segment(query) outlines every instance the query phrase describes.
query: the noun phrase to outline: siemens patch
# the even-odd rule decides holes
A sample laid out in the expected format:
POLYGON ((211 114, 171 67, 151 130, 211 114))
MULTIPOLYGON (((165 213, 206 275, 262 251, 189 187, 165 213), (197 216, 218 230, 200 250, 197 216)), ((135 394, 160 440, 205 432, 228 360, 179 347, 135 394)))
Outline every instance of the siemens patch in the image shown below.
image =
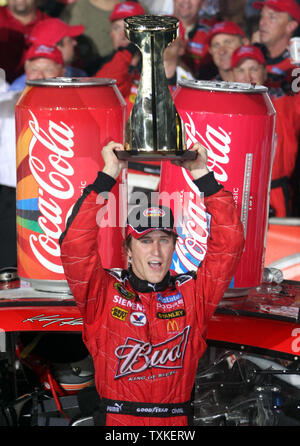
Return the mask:
POLYGON ((182 298, 182 296, 180 292, 174 295, 162 296, 159 292, 157 296, 157 301, 158 301, 165 304, 175 302, 182 298))

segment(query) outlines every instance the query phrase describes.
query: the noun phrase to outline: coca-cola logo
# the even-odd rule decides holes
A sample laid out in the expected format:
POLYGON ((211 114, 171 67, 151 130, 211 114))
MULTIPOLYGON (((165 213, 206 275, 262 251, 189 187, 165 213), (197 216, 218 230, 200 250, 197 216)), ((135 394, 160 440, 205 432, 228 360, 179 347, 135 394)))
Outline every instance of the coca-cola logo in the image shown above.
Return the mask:
POLYGON ((190 148, 195 142, 201 142, 206 147, 208 156, 208 168, 214 171, 215 177, 217 181, 224 183, 228 180, 228 176, 225 167, 230 162, 229 155, 230 152, 231 136, 224 130, 219 125, 217 130, 210 125, 206 123, 205 138, 196 127, 194 121, 188 113, 186 113, 188 120, 185 124, 187 139, 187 147, 190 148))
MULTIPOLYGON (((180 273, 197 269, 200 262, 204 259, 207 249, 207 239, 210 223, 210 218, 206 212, 204 201, 198 189, 186 169, 182 168, 182 174, 188 187, 189 193, 184 193, 183 212, 184 218, 179 222, 178 238, 176 246, 176 254, 173 259, 173 268, 176 272, 180 273)), ((231 138, 229 134, 220 126, 216 129, 206 123, 205 135, 202 135, 190 115, 186 113, 187 118, 185 124, 187 139, 187 148, 189 148, 197 142, 202 144, 207 148, 208 159, 207 163, 209 170, 213 171, 217 181, 224 184, 228 179, 228 175, 225 168, 229 161, 231 138)))
POLYGON ((204 203, 202 195, 196 186, 186 170, 182 167, 182 173, 189 188, 190 192, 184 194, 182 220, 177 222, 177 227, 178 237, 175 250, 179 261, 184 268, 180 267, 177 265, 175 270, 180 273, 181 272, 195 270, 198 266, 205 256, 207 248, 207 238, 208 234, 206 209, 204 203))
POLYGON ((190 330, 190 326, 186 326, 182 332, 171 338, 159 344, 153 345, 149 342, 146 342, 128 337, 123 345, 118 346, 115 350, 115 354, 119 361, 115 377, 115 379, 134 374, 141 373, 148 369, 152 368, 177 369, 182 368, 187 344, 190 330))
POLYGON ((54 273, 63 274, 64 272, 60 260, 60 255, 59 238, 62 232, 65 221, 65 215, 63 215, 63 202, 72 198, 74 194, 74 188, 70 179, 74 174, 74 169, 68 161, 74 157, 74 153, 73 149, 74 143, 73 138, 74 134, 71 128, 63 122, 56 123, 49 119, 48 129, 41 128, 37 119, 33 112, 29 110, 32 120, 29 120, 29 127, 33 134, 29 146, 29 166, 31 173, 38 185, 38 208, 42 215, 38 219, 39 228, 44 232, 39 235, 31 234, 29 237, 30 246, 34 255, 41 265, 48 270, 54 273))

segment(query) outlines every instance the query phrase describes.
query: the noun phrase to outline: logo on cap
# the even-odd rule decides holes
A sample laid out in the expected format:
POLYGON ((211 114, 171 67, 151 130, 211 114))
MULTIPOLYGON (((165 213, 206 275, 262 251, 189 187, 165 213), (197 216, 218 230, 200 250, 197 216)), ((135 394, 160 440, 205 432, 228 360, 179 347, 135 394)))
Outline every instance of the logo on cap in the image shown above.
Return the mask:
POLYGON ((148 208, 143 211, 143 215, 148 218, 149 217, 164 217, 166 214, 164 210, 160 208, 156 207, 150 207, 152 208, 148 208))

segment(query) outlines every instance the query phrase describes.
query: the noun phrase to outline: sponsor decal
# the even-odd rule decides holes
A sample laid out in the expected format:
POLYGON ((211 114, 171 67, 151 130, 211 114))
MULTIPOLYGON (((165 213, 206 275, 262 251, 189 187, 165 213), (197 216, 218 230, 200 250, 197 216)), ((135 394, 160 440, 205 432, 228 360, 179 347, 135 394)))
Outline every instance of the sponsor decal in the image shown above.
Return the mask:
POLYGON ((165 312, 159 312, 157 313, 157 317, 160 319, 166 319, 164 320, 171 319, 172 319, 184 316, 185 314, 185 313, 184 309, 180 309, 176 310, 164 313, 165 312))
POLYGON ((143 211, 143 215, 146 217, 163 217, 165 216, 165 212, 164 210, 157 207, 152 207, 143 211))
POLYGON ((135 293, 128 290, 120 283, 118 282, 116 283, 114 283, 114 287, 121 295, 127 299, 131 300, 135 298, 136 296, 136 294, 135 293))
POLYGON ((163 304, 159 302, 156 303, 156 305, 157 309, 163 312, 170 311, 184 307, 184 300, 182 299, 178 299, 180 300, 167 304, 163 304))
POLYGON ((163 342, 158 344, 152 344, 149 342, 128 337, 123 345, 118 346, 115 350, 115 355, 119 360, 116 372, 115 379, 130 375, 139 374, 145 371, 145 370, 155 368, 172 370, 181 369, 183 366, 188 338, 189 338, 190 326, 186 326, 182 332, 163 342))
POLYGON ((125 321, 128 314, 128 311, 118 307, 113 307, 111 311, 111 313, 113 317, 122 321, 125 321))
POLYGON ((130 316, 130 322, 135 326, 143 326, 146 324, 147 320, 146 316, 144 313, 140 312, 132 312, 130 316))
POLYGON ((167 332, 179 332, 179 327, 177 321, 173 319, 169 320, 168 319, 167 328, 167 332))
POLYGON ((125 307, 130 308, 134 311, 138 311, 145 312, 145 307, 141 304, 143 303, 137 303, 117 295, 116 294, 113 298, 113 302, 119 305, 121 305, 125 307))
POLYGON ((29 143, 28 154, 29 169, 37 185, 38 193, 38 208, 41 214, 37 221, 41 231, 38 235, 34 232, 29 235, 29 242, 32 252, 38 263, 43 266, 46 270, 63 275, 64 271, 61 265, 59 239, 65 224, 63 212, 65 207, 66 200, 71 200, 74 196, 74 188, 72 181, 75 172, 72 163, 74 156, 74 143, 73 139, 74 135, 73 130, 64 122, 57 123, 49 119, 48 129, 41 128, 38 120, 32 111, 28 110, 32 119, 29 120, 29 127, 32 133, 31 139, 29 143))
POLYGON ((80 325, 84 324, 82 318, 66 317, 62 317, 58 314, 54 315, 49 315, 41 314, 36 316, 30 317, 22 321, 24 323, 29 322, 33 323, 38 322, 45 322, 42 326, 42 328, 46 327, 53 324, 57 324, 59 326, 69 325, 71 326, 80 325))
POLYGON ((182 296, 180 292, 177 292, 179 293, 173 295, 163 296, 159 293, 157 295, 157 301, 162 302, 160 303, 166 304, 170 303, 175 302, 182 298, 182 296))

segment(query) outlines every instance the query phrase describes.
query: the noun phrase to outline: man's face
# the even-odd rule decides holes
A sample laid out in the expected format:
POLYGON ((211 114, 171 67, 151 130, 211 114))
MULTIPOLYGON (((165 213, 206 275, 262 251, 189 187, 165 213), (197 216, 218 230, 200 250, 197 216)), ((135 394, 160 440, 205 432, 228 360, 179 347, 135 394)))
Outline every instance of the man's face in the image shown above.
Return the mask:
POLYGON ((47 58, 40 57, 42 58, 38 58, 31 60, 27 61, 25 65, 25 70, 26 76, 28 80, 35 80, 49 78, 59 77, 63 76, 65 71, 63 66, 47 58))
POLYGON ((243 59, 238 66, 233 69, 233 78, 234 82, 249 83, 254 83, 259 85, 263 85, 266 79, 266 67, 253 59, 243 59))
POLYGON ((219 70, 230 70, 231 64, 231 57, 233 53, 236 49, 242 45, 242 39, 240 36, 221 33, 214 36, 211 41, 210 48, 210 52, 212 56, 213 60, 215 64, 219 70))
POLYGON ((73 59, 74 59, 75 49, 77 42, 74 38, 67 36, 65 36, 62 40, 61 44, 57 45, 62 54, 64 62, 68 64, 72 63, 73 59))
POLYGON ((264 7, 262 10, 261 16, 259 24, 260 42, 267 46, 276 44, 279 41, 286 36, 287 39, 289 39, 293 31, 293 25, 295 22, 290 20, 289 14, 284 12, 278 12, 268 7, 264 7))
POLYGON ((196 21, 197 20, 200 9, 203 3, 203 0, 174 0, 174 16, 175 16, 180 20, 187 21, 192 23, 196 21))
POLYGON ((35 9, 35 0, 7 0, 7 4, 9 9, 14 13, 16 14, 25 15, 31 12, 35 9))
POLYGON ((116 50, 120 47, 127 47, 129 43, 129 41, 126 36, 125 33, 125 26, 123 18, 118 20, 115 20, 111 25, 111 30, 110 34, 113 44, 114 49, 116 50))
POLYGON ((158 283, 163 280, 170 268, 174 251, 174 239, 172 235, 162 231, 154 230, 139 239, 132 238, 131 243, 131 247, 128 249, 128 253, 131 258, 132 269, 136 276, 151 283, 158 283))

